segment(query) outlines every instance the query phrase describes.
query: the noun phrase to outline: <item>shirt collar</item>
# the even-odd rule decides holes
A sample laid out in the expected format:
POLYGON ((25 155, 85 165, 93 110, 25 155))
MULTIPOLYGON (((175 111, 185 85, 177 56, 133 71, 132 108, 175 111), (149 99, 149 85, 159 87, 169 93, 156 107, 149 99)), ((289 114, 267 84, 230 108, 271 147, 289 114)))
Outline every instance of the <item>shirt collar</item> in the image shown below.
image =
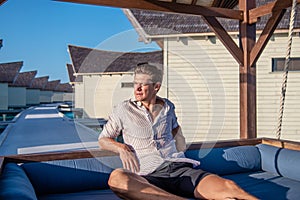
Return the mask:
POLYGON ((143 106, 141 102, 136 100, 137 99, 131 98, 130 97, 130 102, 131 102, 135 105, 139 107, 142 107, 143 106))
MULTIPOLYGON (((143 106, 142 102, 138 101, 134 98, 130 98, 130 101, 134 104, 139 107, 143 107, 143 106)), ((165 99, 158 96, 156 97, 158 98, 164 102, 165 105, 166 103, 165 99)))

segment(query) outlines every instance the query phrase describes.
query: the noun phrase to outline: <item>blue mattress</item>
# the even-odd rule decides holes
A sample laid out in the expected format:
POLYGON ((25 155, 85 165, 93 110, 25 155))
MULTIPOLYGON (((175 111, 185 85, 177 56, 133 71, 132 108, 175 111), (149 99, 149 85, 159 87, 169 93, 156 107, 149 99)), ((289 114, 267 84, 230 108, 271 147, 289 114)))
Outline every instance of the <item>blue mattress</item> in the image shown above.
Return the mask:
POLYGON ((286 200, 284 199, 293 200, 300 200, 300 182, 292 179, 280 176, 269 172, 259 171, 257 172, 252 172, 229 175, 222 176, 225 178, 231 179, 237 183, 241 187, 248 192, 252 194, 262 200, 286 200))

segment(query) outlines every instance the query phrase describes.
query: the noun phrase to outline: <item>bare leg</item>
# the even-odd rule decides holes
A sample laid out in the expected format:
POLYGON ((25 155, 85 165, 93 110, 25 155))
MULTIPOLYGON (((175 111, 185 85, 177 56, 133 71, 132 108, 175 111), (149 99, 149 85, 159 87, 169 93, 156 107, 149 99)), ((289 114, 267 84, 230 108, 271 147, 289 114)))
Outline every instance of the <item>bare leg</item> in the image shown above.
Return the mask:
POLYGON ((226 179, 223 178, 216 175, 208 175, 201 180, 197 186, 194 192, 195 197, 201 199, 236 199, 243 200, 257 200, 257 198, 249 194, 242 189, 234 182, 230 180, 226 179))
POLYGON ((182 200, 185 198, 179 197, 177 196, 167 192, 151 184, 145 179, 142 177, 129 171, 122 169, 115 169, 111 174, 109 180, 109 185, 110 187, 120 198, 134 200, 161 200, 163 199, 182 200))

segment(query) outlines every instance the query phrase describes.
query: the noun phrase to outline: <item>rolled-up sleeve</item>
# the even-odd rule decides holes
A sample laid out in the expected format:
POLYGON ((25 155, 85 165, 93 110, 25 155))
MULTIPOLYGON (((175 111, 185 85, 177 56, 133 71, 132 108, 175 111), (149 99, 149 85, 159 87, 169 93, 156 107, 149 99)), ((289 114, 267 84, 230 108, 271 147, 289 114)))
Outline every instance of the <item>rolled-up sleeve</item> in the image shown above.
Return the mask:
POLYGON ((119 117, 119 108, 121 107, 118 107, 114 108, 112 113, 109 117, 107 122, 104 126, 102 131, 99 136, 99 139, 104 138, 115 138, 120 135, 122 129, 122 125, 121 120, 119 117))
POLYGON ((169 113, 168 113, 170 116, 172 120, 172 129, 174 129, 178 127, 179 125, 177 119, 177 117, 175 113, 175 106, 172 102, 171 103, 168 99, 167 102, 170 107, 169 113))

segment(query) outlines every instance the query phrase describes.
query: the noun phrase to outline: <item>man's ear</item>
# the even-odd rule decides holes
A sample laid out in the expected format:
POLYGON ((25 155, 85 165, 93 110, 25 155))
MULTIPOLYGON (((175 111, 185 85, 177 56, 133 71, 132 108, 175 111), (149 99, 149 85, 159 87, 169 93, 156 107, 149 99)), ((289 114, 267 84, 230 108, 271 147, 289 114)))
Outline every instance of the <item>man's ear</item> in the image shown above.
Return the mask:
POLYGON ((161 86, 161 83, 159 82, 157 82, 154 87, 154 89, 158 92, 161 86))

